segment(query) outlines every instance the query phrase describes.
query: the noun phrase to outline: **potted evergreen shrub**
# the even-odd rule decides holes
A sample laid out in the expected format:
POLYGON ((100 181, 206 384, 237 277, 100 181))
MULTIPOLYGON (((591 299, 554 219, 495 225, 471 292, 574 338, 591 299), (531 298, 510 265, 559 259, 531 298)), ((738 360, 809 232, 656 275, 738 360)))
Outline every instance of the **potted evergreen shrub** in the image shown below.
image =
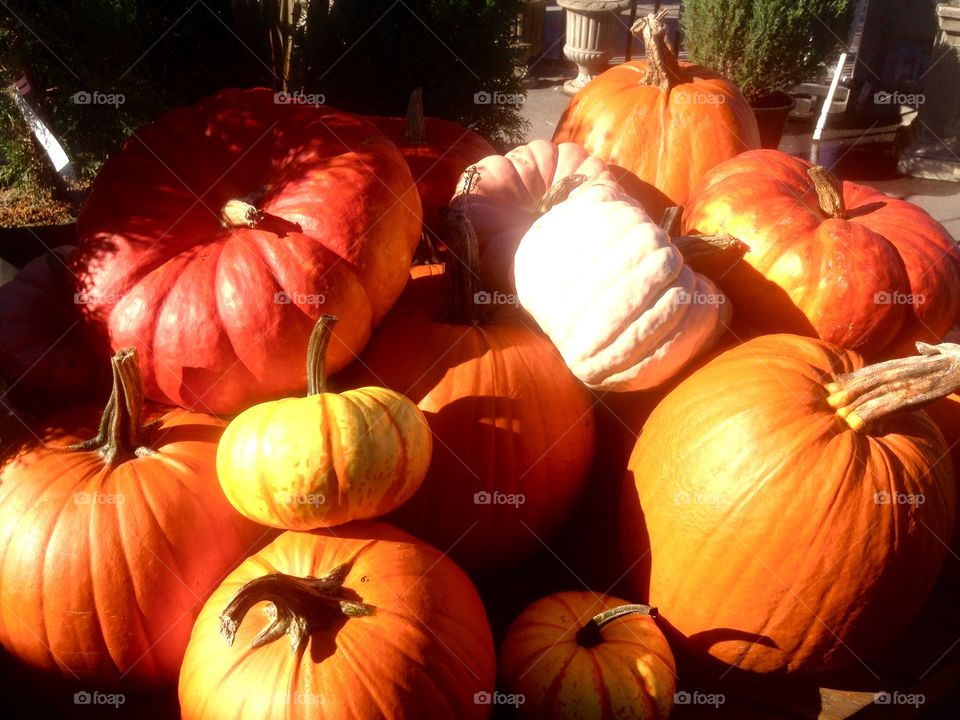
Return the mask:
POLYGON ((748 99, 756 114, 764 147, 777 147, 793 102, 785 90, 814 76, 821 63, 834 60, 850 22, 851 0, 684 0, 681 18, 685 46, 694 61, 718 71, 735 82, 748 99))

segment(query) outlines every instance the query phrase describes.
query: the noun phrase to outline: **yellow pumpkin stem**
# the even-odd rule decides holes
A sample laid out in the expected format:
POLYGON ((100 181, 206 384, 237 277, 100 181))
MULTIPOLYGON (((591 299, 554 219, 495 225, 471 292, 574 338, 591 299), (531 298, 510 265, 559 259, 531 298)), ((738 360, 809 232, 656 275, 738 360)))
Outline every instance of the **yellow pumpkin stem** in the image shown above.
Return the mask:
POLYGON ((144 426, 142 420, 145 397, 135 349, 127 348, 118 351, 111 359, 113 382, 112 391, 102 415, 97 436, 89 440, 73 444, 64 449, 82 451, 97 450, 107 465, 113 465, 139 455, 149 454, 154 451, 144 446, 144 436, 155 423, 144 426))
POLYGON ((852 429, 862 432, 873 421, 901 411, 917 409, 954 392, 960 387, 960 345, 952 343, 933 345, 917 342, 920 355, 881 362, 839 376, 824 386, 828 394, 827 402, 852 429))
POLYGON ((643 18, 638 19, 631 28, 631 33, 643 39, 647 58, 647 68, 641 83, 647 86, 658 86, 665 91, 669 91, 673 86, 684 82, 684 74, 673 49, 667 39, 667 29, 663 21, 667 13, 666 9, 662 9, 657 13, 652 13, 643 18))
POLYGON ((411 94, 408 104, 404 137, 405 141, 410 144, 426 144, 426 133, 423 106, 423 93, 422 88, 416 88, 411 94))
POLYGON ((814 184, 814 188, 817 194, 820 208, 824 215, 829 218, 846 219, 846 213, 845 204, 843 198, 841 182, 823 166, 818 165, 810 168, 806 171, 814 184))
POLYGON ((221 222, 224 227, 233 228, 255 228, 263 219, 264 213, 251 204, 243 200, 237 199, 232 199, 227 201, 221 211, 221 222))
POLYGON ((299 651, 308 637, 318 630, 332 626, 339 618, 368 616, 376 612, 374 607, 362 602, 355 592, 342 586, 352 566, 352 561, 347 561, 321 577, 300 577, 279 573, 272 573, 249 581, 240 588, 220 615, 220 632, 228 646, 232 646, 239 628, 250 609, 260 602, 270 602, 266 613, 272 621, 251 640, 250 648, 258 648, 284 635, 288 636, 294 653, 299 651))
POLYGON ((656 618, 658 609, 642 604, 626 604, 602 612, 593 617, 579 629, 576 635, 576 640, 581 647, 590 648, 597 646, 602 642, 601 630, 607 624, 621 617, 634 614, 645 615, 656 618))
POLYGON ((327 350, 332 334, 333 328, 338 319, 335 315, 325 314, 318 318, 312 330, 307 349, 307 396, 317 395, 326 392, 326 383, 325 362, 327 350))

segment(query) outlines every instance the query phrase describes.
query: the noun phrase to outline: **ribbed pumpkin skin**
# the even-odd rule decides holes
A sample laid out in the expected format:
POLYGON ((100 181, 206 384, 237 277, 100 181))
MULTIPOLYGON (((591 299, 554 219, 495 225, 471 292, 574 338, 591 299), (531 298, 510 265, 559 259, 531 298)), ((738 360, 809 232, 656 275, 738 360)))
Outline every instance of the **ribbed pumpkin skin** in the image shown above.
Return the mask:
POLYGON ((441 321, 444 316, 443 274, 412 280, 401 300, 378 330, 361 359, 338 377, 338 382, 350 388, 378 382, 411 398, 424 413, 434 435, 433 457, 423 486, 409 502, 390 516, 390 521, 449 554, 469 572, 482 574, 519 563, 536 553, 574 510, 586 480, 594 445, 594 424, 591 400, 547 338, 522 324, 514 311, 503 311, 489 324, 470 327, 441 321), (478 504, 475 493, 523 494, 523 504, 478 504))
POLYGON ((744 154, 713 169, 693 192, 683 217, 684 230, 710 233, 725 230, 750 246, 744 262, 733 267, 720 283, 738 309, 735 328, 741 334, 784 332, 816 336, 874 358, 913 355, 915 341, 936 342, 951 328, 960 311, 960 252, 942 226, 918 207, 865 186, 843 181, 842 188, 848 219, 829 218, 822 212, 805 161, 769 149, 744 154), (881 293, 900 302, 876 302, 881 293), (923 301, 914 303, 904 301, 910 294, 923 301))
POLYGON ((218 447, 217 471, 227 499, 246 517, 273 527, 301 530, 332 526, 358 519, 366 519, 382 515, 405 503, 417 490, 427 471, 431 454, 432 438, 428 424, 416 405, 402 396, 384 388, 371 387, 340 393, 323 393, 303 398, 290 398, 254 406, 235 418, 228 426, 218 447))
POLYGON ((227 90, 192 107, 176 109, 143 128, 102 168, 78 221, 80 290, 94 300, 84 308, 109 332, 113 348, 137 347, 148 396, 159 401, 224 414, 236 413, 257 402, 295 394, 306 385, 302 355, 315 318, 326 312, 343 318, 327 361, 332 372, 346 365, 362 349, 373 327, 401 293, 421 229, 420 200, 401 152, 377 129, 361 118, 327 108, 276 103, 272 90, 227 90), (228 200, 247 198, 269 216, 255 228, 224 228, 218 215, 228 200))
POLYGON ((582 647, 576 640, 576 632, 596 614, 627 604, 623 599, 585 591, 556 593, 534 602, 511 624, 499 653, 499 676, 508 693, 522 693, 525 701, 518 706, 519 717, 541 720, 666 720, 673 705, 676 682, 675 661, 666 639, 650 615, 624 615, 601 628, 602 642, 593 648, 582 647))
POLYGON ((423 208, 424 231, 441 238, 445 230, 445 225, 440 213, 457 189, 457 184, 464 169, 496 151, 482 136, 456 123, 439 118, 424 118, 424 128, 426 139, 425 143, 411 143, 405 137, 407 120, 403 118, 373 117, 367 118, 395 143, 406 160, 418 190, 423 208))
POLYGON ((10 388, 10 398, 21 408, 33 412, 63 407, 92 399, 103 392, 104 378, 100 368, 108 367, 105 342, 99 346, 85 335, 79 304, 66 266, 72 247, 64 246, 51 251, 51 257, 39 257, 30 262, 9 282, 0 287, 0 375, 10 388))
POLYGON ((665 383, 723 332, 730 316, 729 302, 710 280, 685 266, 684 259, 665 232, 655 224, 639 205, 616 186, 599 181, 576 188, 568 199, 544 214, 524 236, 516 253, 514 267, 518 300, 556 345, 572 373, 592 389, 621 391, 646 390, 665 383), (594 261, 584 266, 583 239, 589 237, 594 261))
MULTIPOLYGON (((0 467, 0 643, 21 661, 39 669, 101 683, 123 680, 125 684, 153 686, 174 684, 194 620, 204 600, 226 572, 272 533, 243 519, 227 502, 216 479, 215 452, 224 423, 215 418, 178 409, 166 413, 152 412, 145 420, 160 419, 160 426, 146 435, 147 445, 157 452, 123 462, 108 473, 96 452, 61 452, 31 445, 0 467), (90 502, 78 501, 82 492, 90 502)), ((96 435, 100 410, 70 411, 33 430, 49 444, 60 447, 96 435)))
POLYGON ((490 706, 473 702, 475 693, 493 691, 496 670, 493 642, 485 611, 477 592, 465 574, 438 551, 389 526, 377 523, 355 523, 332 531, 286 532, 235 570, 210 597, 197 620, 181 671, 179 695, 183 720, 350 720, 446 718, 482 719, 488 717, 490 706), (233 646, 228 646, 219 632, 219 615, 244 583, 274 571, 297 576, 320 576, 347 561, 354 561, 343 585, 376 609, 372 616, 345 619, 326 631, 315 631, 305 648, 295 654, 286 636, 253 650, 250 641, 265 626, 264 602, 253 608, 239 628, 233 646))
POLYGON ((634 61, 612 67, 598 76, 576 94, 560 119, 552 141, 559 143, 570 141, 581 144, 588 153, 630 171, 662 192, 676 205, 686 204, 690 191, 712 167, 745 151, 760 148, 759 131, 751 108, 736 86, 712 70, 687 63, 680 63, 687 80, 666 91, 641 84, 647 65, 645 61, 634 61))
POLYGON ((556 183, 572 174, 583 174, 590 180, 617 180, 604 162, 590 155, 581 147, 573 143, 556 144, 540 139, 512 150, 504 155, 493 155, 484 158, 466 171, 459 184, 457 193, 450 202, 451 207, 462 210, 473 225, 479 242, 481 286, 509 293, 513 292, 513 267, 514 255, 522 237, 537 218, 537 207, 544 194, 556 183), (470 192, 464 193, 473 168, 477 173, 475 186, 470 192))
POLYGON ((628 565, 649 549, 649 556, 628 577, 632 596, 649 600, 676 631, 677 646, 755 672, 813 672, 856 662, 896 635, 917 614, 936 578, 955 520, 956 486, 944 438, 925 412, 902 413, 882 419, 858 434, 827 405, 825 383, 864 364, 858 355, 815 339, 776 334, 752 340, 723 353, 678 385, 651 413, 630 459, 621 507, 621 536, 628 565), (924 503, 879 502, 876 493, 924 496, 924 503))

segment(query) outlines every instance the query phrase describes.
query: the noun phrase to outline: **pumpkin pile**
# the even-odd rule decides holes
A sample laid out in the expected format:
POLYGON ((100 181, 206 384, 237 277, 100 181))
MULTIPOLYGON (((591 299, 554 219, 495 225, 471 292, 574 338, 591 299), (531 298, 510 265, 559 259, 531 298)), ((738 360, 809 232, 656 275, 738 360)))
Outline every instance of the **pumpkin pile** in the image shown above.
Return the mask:
POLYGON ((0 385, 8 399, 0 425, 0 646, 16 663, 48 683, 124 692, 177 694, 180 716, 188 719, 487 718, 504 710, 530 720, 662 719, 671 715, 676 693, 709 673, 806 678, 877 652, 922 610, 953 539, 958 495, 952 450, 960 433, 960 346, 942 340, 960 316, 960 252, 944 230, 920 209, 758 144, 755 122, 737 87, 713 71, 676 62, 658 15, 640 20, 650 59, 613 68, 574 97, 551 143, 540 139, 498 155, 478 134, 424 114, 418 90, 405 118, 366 118, 325 107, 277 102, 269 89, 229 90, 140 128, 101 170, 79 219, 77 244, 35 261, 0 291, 0 385), (724 102, 692 102, 705 93, 724 102))

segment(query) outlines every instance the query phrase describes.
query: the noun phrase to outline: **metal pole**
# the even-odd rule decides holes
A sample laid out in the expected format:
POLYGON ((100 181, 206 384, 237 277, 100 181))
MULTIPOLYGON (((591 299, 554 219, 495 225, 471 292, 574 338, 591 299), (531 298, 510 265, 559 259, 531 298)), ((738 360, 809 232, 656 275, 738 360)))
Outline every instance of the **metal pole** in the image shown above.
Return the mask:
MULTIPOLYGON (((637 8, 638 0, 633 0, 630 12, 627 39, 626 38, 625 61, 628 62, 632 60, 632 45, 633 35, 630 29, 633 25, 636 19, 637 8)), ((655 5, 659 6, 659 0, 657 0, 655 5)))

